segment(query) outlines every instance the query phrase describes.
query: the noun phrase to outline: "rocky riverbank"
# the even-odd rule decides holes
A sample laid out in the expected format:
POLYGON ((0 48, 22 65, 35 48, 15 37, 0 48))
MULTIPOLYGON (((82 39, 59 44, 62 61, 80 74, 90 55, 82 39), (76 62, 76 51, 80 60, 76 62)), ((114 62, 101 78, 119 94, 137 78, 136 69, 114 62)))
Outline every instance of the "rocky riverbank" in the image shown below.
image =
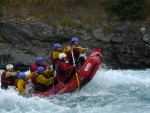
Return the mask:
POLYGON ((50 64, 50 53, 52 50, 54 43, 61 43, 64 47, 68 44, 71 37, 77 36, 81 42, 81 46, 82 45, 89 48, 89 54, 93 48, 97 47, 102 49, 103 54, 104 58, 104 62, 108 68, 121 69, 137 69, 150 68, 150 29, 147 24, 143 24, 140 28, 135 30, 131 29, 124 25, 120 26, 116 26, 114 32, 110 33, 104 32, 101 26, 93 28, 90 33, 85 29, 77 31, 73 29, 69 28, 56 28, 48 24, 43 23, 39 22, 31 23, 16 23, 4 20, 0 20, 0 68, 4 68, 9 63, 13 64, 18 68, 16 69, 24 70, 28 69, 30 65, 34 62, 36 57, 40 56, 44 57, 46 63, 50 64))

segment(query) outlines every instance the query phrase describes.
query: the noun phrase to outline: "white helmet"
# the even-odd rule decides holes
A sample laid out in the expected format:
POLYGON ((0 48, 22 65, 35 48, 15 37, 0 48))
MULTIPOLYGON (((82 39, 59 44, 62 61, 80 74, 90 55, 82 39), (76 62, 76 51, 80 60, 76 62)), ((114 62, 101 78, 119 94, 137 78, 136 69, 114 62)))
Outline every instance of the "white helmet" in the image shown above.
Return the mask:
POLYGON ((66 54, 65 53, 61 53, 60 55, 59 53, 59 59, 65 58, 66 56, 66 54))
POLYGON ((13 69, 15 67, 11 64, 8 64, 6 67, 7 70, 9 71, 13 69))

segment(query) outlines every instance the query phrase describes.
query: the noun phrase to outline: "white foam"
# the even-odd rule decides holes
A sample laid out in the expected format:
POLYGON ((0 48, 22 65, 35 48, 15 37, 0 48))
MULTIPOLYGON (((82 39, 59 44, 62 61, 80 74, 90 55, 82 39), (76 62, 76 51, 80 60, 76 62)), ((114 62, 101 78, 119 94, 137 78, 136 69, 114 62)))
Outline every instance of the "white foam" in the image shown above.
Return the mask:
POLYGON ((17 92, 12 88, 6 91, 1 89, 0 90, 0 113, 52 113, 56 112, 57 113, 123 113, 121 112, 128 113, 149 113, 150 109, 150 79, 149 72, 150 74, 150 69, 144 70, 107 70, 103 68, 102 68, 97 71, 97 72, 92 81, 85 86, 82 90, 78 92, 61 95, 57 95, 46 98, 37 97, 25 98, 21 96, 19 96, 17 92))

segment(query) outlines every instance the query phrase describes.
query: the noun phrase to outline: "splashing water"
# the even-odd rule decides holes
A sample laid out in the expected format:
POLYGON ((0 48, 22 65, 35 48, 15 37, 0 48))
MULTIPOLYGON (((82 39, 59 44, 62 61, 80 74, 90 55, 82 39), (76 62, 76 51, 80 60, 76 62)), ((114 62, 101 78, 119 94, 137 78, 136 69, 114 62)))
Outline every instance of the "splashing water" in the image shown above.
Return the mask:
POLYGON ((12 88, 6 91, 1 89, 0 90, 0 113, 55 113, 109 113, 150 113, 150 77, 149 72, 150 74, 150 69, 144 70, 111 70, 99 69, 92 81, 89 83, 83 88, 78 92, 71 93, 60 95, 51 96, 47 98, 33 97, 29 98, 25 98, 21 96, 19 96, 17 92, 12 88))

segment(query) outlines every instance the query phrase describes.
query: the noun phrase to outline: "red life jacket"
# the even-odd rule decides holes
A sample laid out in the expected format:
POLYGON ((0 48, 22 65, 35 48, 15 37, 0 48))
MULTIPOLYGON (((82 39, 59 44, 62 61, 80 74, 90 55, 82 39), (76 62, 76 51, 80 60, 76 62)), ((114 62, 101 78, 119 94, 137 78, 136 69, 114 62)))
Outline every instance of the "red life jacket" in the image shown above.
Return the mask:
POLYGON ((1 79, 1 83, 4 84, 10 85, 14 85, 14 82, 11 77, 5 77, 5 75, 7 71, 4 71, 2 74, 1 79))
POLYGON ((67 75, 69 75, 69 72, 74 69, 74 66, 70 65, 72 66, 66 66, 68 65, 64 62, 66 61, 60 61, 58 65, 56 67, 56 75, 57 79, 61 82, 65 82, 66 78, 67 80, 67 75))
POLYGON ((80 52, 78 48, 76 48, 73 50, 74 56, 74 58, 77 59, 79 58, 80 52))
POLYGON ((39 66, 43 66, 41 67, 45 68, 45 71, 47 66, 47 65, 43 63, 44 64, 38 65, 36 62, 31 66, 30 71, 33 72, 37 71, 37 69, 39 66))
POLYGON ((59 64, 56 64, 56 77, 59 82, 64 82, 66 79, 65 73, 66 75, 65 71, 63 71, 59 70, 59 64))
MULTIPOLYGON (((78 59, 80 54, 80 52, 78 48, 74 48, 76 49, 73 49, 73 54, 75 59, 78 59)), ((66 52, 66 54, 68 59, 72 59, 72 55, 71 51, 70 51, 66 52)))

